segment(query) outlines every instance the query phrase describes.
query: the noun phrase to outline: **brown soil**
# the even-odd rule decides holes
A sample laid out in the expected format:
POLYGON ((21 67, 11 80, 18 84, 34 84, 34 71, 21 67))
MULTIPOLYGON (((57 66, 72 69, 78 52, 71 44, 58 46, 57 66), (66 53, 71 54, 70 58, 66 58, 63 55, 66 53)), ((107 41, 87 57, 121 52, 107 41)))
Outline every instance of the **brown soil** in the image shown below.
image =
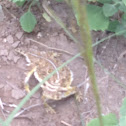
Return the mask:
MULTIPOLYGON (((24 87, 24 80, 25 76, 26 62, 24 58, 16 53, 15 53, 14 49, 21 47, 27 49, 31 48, 36 49, 40 51, 44 50, 47 51, 48 49, 32 41, 29 41, 29 38, 35 40, 48 46, 67 51, 73 54, 77 54, 79 49, 77 48, 77 44, 72 41, 66 34, 60 26, 54 21, 50 23, 46 22, 41 16, 35 6, 33 9, 38 21, 38 23, 34 31, 30 34, 23 32, 20 26, 19 21, 20 16, 23 14, 22 10, 11 3, 7 0, 1 1, 0 3, 3 7, 5 17, 3 21, 0 22, 0 97, 3 103, 6 103, 7 105, 12 104, 18 105, 19 102, 23 99, 26 94, 24 87), (18 20, 11 16, 13 14, 18 20)), ((72 61, 69 65, 74 74, 74 80, 72 85, 77 85, 83 83, 80 90, 82 91, 83 97, 83 101, 79 103, 76 102, 73 96, 67 98, 60 101, 53 101, 49 104, 56 110, 56 114, 50 114, 46 112, 42 104, 41 96, 42 90, 38 91, 23 107, 24 108, 28 107, 32 105, 39 104, 38 106, 34 107, 18 116, 12 121, 11 126, 49 126, 68 126, 61 122, 65 122, 72 126, 82 126, 81 122, 80 115, 82 116, 82 120, 86 123, 93 118, 97 117, 97 113, 95 105, 95 101, 88 80, 87 70, 82 59, 78 57, 76 60, 72 61)), ((126 70, 125 68, 126 64, 126 60, 124 55, 120 58, 121 54, 126 50, 126 39, 122 37, 114 37, 96 46, 95 49, 95 56, 98 61, 102 63, 102 65, 112 73, 120 80, 125 84, 126 80, 125 78, 126 74, 126 70)), ((110 112, 114 113, 118 116, 119 111, 122 101, 126 94, 125 89, 120 86, 112 79, 110 75, 105 73, 103 69, 97 64, 95 62, 95 67, 98 85, 100 92, 102 108, 102 113, 107 114, 110 112)), ((72 27, 75 27, 73 22, 75 22, 73 16, 69 7, 64 3, 57 3, 53 2, 51 6, 62 19, 69 29, 72 27)), ((5 106, 3 113, 1 108, 0 114, 0 118, 6 119, 9 114, 7 114, 7 110, 11 112, 14 108, 5 106)), ((97 32, 93 32, 93 40, 101 39, 109 35, 105 33, 97 32)), ((62 53, 62 60, 65 61, 72 57, 66 53, 62 53)), ((32 78, 31 83, 37 84, 36 78, 32 78)))

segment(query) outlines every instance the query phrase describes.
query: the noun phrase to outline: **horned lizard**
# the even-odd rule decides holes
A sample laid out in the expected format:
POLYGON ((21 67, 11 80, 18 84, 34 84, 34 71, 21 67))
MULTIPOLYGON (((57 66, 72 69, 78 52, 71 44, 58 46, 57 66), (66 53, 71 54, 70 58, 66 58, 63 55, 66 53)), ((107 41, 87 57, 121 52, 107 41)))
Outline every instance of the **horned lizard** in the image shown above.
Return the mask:
MULTIPOLYGON (((52 51, 45 52, 45 51, 40 52, 36 50, 31 53, 30 51, 25 51, 19 48, 15 50, 17 52, 24 56, 27 62, 27 64, 29 71, 26 76, 24 81, 25 85, 25 89, 29 92, 29 85, 28 83, 30 79, 31 75, 35 75, 33 76, 40 82, 49 74, 53 71, 58 69, 56 68, 59 67, 62 63, 59 57, 59 53, 52 51)), ((77 92, 76 87, 72 87, 71 85, 73 80, 73 73, 67 66, 58 71, 57 71, 55 75, 54 75, 47 81, 43 84, 42 83, 41 87, 43 90, 42 98, 44 102, 44 104, 48 113, 49 110, 51 113, 55 113, 55 110, 50 107, 46 102, 49 99, 56 100, 60 100, 76 93, 77 92)))

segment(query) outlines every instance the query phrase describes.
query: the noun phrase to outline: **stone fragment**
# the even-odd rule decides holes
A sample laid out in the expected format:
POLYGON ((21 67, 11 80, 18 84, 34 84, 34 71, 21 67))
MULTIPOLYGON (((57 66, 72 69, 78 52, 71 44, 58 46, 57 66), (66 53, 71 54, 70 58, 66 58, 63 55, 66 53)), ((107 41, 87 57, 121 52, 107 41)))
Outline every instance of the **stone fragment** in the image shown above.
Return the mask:
POLYGON ((2 56, 2 60, 7 63, 7 57, 6 56, 2 56))
POLYGON ((6 84, 4 87, 4 91, 7 92, 13 89, 12 88, 10 85, 6 84))
POLYGON ((11 75, 10 77, 8 74, 7 79, 11 79, 11 75))
POLYGON ((6 43, 7 41, 6 37, 5 39, 4 37, 3 42, 6 43))
POLYGON ((13 43, 12 46, 14 48, 18 47, 18 46, 20 42, 21 41, 17 41, 13 43))
POLYGON ((16 35, 16 37, 20 40, 23 34, 23 32, 18 32, 16 35))
POLYGON ((38 39, 42 37, 42 33, 40 32, 38 32, 37 37, 38 39))
POLYGON ((0 84, 0 88, 3 88, 4 86, 4 84, 0 84))
POLYGON ((14 56, 16 55, 11 51, 8 56, 8 58, 7 56, 8 60, 12 61, 13 59, 14 63, 18 63, 17 62, 19 58, 18 56, 14 56))
POLYGON ((13 60, 15 64, 16 62, 17 64, 17 61, 21 58, 17 56, 14 56, 13 60))
POLYGON ((19 99, 24 97, 25 96, 25 92, 20 89, 13 89, 11 93, 12 97, 16 99, 19 99))
POLYGON ((7 58, 9 59, 7 60, 11 60, 9 61, 13 60, 13 56, 14 56, 13 52, 10 52, 7 58))
POLYGON ((7 56, 8 54, 8 50, 4 49, 2 50, 0 50, 0 56, 7 56))
POLYGON ((9 43, 13 43, 14 41, 12 35, 9 35, 7 38, 7 42, 9 43))

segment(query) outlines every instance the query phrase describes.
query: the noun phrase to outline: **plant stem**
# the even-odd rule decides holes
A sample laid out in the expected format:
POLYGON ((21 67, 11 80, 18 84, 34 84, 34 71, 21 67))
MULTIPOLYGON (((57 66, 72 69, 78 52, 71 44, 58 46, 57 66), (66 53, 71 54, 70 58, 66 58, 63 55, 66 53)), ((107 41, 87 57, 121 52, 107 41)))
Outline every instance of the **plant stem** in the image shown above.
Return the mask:
POLYGON ((83 1, 79 0, 71 0, 71 1, 73 8, 77 14, 77 16, 79 23, 80 33, 82 40, 82 42, 79 42, 80 49, 83 57, 84 58, 87 65, 89 75, 94 96, 96 103, 97 110, 99 119, 100 126, 104 126, 101 114, 100 95, 99 97, 99 95, 97 86, 95 73, 94 68, 93 56, 92 45, 92 40, 90 32, 90 29, 88 23, 86 12, 86 8, 85 4, 87 4, 83 1))

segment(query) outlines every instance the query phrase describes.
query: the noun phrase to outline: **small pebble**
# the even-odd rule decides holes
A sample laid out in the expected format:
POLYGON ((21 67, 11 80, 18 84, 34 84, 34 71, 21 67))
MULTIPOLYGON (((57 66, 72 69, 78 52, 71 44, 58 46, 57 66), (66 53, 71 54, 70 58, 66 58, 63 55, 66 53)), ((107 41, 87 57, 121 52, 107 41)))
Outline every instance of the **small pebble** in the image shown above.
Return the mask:
POLYGON ((23 34, 23 32, 18 32, 16 35, 16 37, 20 40, 23 34))
POLYGON ((17 61, 21 58, 17 56, 14 56, 13 60, 15 64, 16 62, 17 64, 17 61))
POLYGON ((4 84, 0 84, 0 88, 3 88, 4 86, 4 84))
POLYGON ((8 57, 7 57, 9 61, 13 60, 14 55, 12 51, 10 51, 8 57))
POLYGON ((7 57, 6 56, 2 56, 2 60, 7 63, 7 57))
POLYGON ((12 46, 14 48, 18 47, 18 46, 20 42, 21 41, 17 41, 13 43, 12 46))
POLYGON ((6 38, 8 43, 13 43, 14 41, 12 35, 10 35, 6 38))
POLYGON ((7 75, 7 79, 10 79, 12 77, 8 76, 7 75))
POLYGON ((11 93, 12 97, 16 99, 19 99, 24 97, 25 96, 25 92, 20 89, 13 89, 11 93))
POLYGON ((27 37, 24 41, 25 43, 30 44, 30 41, 27 37))
POLYGON ((5 39, 4 37, 3 42, 6 43, 7 41, 6 37, 5 39))
POLYGON ((4 91, 6 92, 11 90, 13 88, 7 84, 4 86, 4 91))
POLYGON ((8 54, 8 50, 4 49, 2 50, 0 50, 0 56, 7 56, 8 54))
POLYGON ((40 32, 38 32, 37 37, 38 39, 42 37, 42 33, 40 32))

